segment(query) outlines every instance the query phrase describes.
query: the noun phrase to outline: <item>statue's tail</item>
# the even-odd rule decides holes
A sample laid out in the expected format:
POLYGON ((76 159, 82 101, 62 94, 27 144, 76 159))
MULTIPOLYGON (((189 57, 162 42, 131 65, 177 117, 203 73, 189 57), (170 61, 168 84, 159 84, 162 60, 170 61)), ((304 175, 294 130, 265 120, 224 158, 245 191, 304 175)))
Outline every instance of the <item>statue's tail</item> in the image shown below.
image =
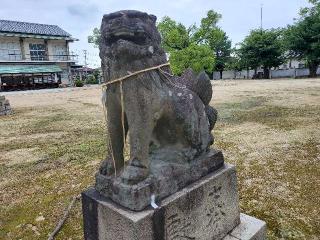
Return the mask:
POLYGON ((207 74, 203 71, 197 77, 196 85, 193 88, 203 102, 205 106, 205 111, 208 117, 210 129, 212 131, 216 123, 218 116, 218 111, 214 108, 209 105, 212 98, 213 93, 212 86, 210 79, 207 74))
POLYGON ((209 128, 211 132, 213 130, 215 125, 217 121, 218 115, 218 111, 214 108, 209 105, 208 105, 206 106, 205 107, 205 111, 208 117, 209 123, 209 128))
POLYGON ((186 86, 189 89, 196 93, 205 105, 205 110, 208 117, 211 131, 214 127, 217 120, 218 114, 217 110, 212 107, 209 105, 212 98, 213 90, 212 92, 212 87, 210 79, 207 74, 203 71, 197 77, 195 74, 192 69, 186 69, 184 73, 181 75, 180 82, 186 86))

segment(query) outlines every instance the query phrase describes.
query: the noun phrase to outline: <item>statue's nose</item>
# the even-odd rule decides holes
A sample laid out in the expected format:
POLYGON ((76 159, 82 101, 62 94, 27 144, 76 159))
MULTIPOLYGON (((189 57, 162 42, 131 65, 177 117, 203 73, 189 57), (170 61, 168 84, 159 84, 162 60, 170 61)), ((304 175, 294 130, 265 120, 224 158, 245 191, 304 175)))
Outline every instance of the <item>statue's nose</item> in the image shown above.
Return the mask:
POLYGON ((136 29, 139 33, 140 32, 144 31, 143 23, 140 23, 140 22, 136 24, 136 29))

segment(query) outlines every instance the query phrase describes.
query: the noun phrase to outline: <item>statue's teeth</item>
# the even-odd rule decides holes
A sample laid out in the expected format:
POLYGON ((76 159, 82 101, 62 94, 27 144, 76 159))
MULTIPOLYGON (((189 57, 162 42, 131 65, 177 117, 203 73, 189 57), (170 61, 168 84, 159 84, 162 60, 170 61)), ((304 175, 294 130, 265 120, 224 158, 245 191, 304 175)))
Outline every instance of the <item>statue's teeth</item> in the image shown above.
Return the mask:
POLYGON ((117 32, 113 34, 115 35, 113 36, 118 36, 116 37, 121 36, 134 36, 134 33, 128 32, 117 32))

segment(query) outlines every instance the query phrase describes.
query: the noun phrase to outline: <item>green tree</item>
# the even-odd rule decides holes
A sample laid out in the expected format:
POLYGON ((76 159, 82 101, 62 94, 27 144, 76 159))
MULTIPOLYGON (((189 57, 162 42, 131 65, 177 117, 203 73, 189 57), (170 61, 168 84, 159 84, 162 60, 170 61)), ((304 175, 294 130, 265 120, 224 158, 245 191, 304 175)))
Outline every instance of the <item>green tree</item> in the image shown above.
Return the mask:
POLYGON ((270 69, 273 67, 278 67, 285 61, 283 43, 282 37, 281 30, 274 30, 276 29, 268 30, 264 30, 258 29, 256 30, 252 30, 248 36, 244 40, 240 45, 239 54, 241 58, 241 62, 248 68, 255 69, 255 71, 258 67, 262 67, 264 71, 264 78, 269 78, 270 69))
POLYGON ((199 37, 195 37, 198 33, 199 29, 194 25, 187 28, 182 24, 175 21, 168 17, 164 17, 157 26, 162 38, 162 46, 169 55, 170 58, 171 68, 174 74, 181 75, 186 68, 192 68, 195 72, 199 72, 204 70, 209 73, 212 73, 215 62, 215 58, 210 48, 206 42, 199 40, 199 37))
POLYGON ((181 50, 176 50, 171 52, 170 58, 171 68, 174 74, 181 75, 186 68, 191 68, 198 73, 204 70, 209 73, 212 72, 215 61, 215 59, 209 46, 205 45, 198 45, 192 42, 188 47, 181 50))
MULTIPOLYGON (((202 59, 193 59, 194 62, 203 63, 202 69, 204 69, 210 74, 214 69, 221 72, 224 70, 230 57, 231 49, 231 42, 225 32, 217 26, 217 24, 221 18, 221 15, 211 9, 208 13, 206 17, 201 20, 200 28, 193 24, 187 28, 184 25, 173 20, 168 17, 163 18, 161 22, 158 24, 158 28, 162 37, 162 47, 169 53, 171 64, 175 64, 177 59, 179 59, 179 71, 177 66, 172 65, 175 70, 175 73, 183 71, 187 67, 192 67, 187 65, 191 63, 188 60, 184 65, 181 61, 189 59, 185 54, 192 52, 194 57, 203 57, 204 53, 209 54, 204 59, 210 62, 206 62, 202 59), (213 66, 209 68, 206 66, 213 63, 213 66), (195 51, 201 51, 196 55, 195 51), (174 61, 172 61, 172 57, 174 57, 174 61), (182 51, 180 53, 176 51, 182 51)), ((193 69, 196 71, 200 69, 193 69)))
POLYGON ((215 65, 213 69, 220 72, 220 78, 222 78, 222 73, 225 69, 230 59, 231 49, 231 41, 228 37, 226 33, 220 28, 217 25, 222 16, 211 9, 208 13, 206 17, 201 20, 201 24, 199 29, 195 32, 194 37, 195 41, 204 43, 208 45, 213 52, 216 60, 215 65))
POLYGON ((181 50, 186 48, 190 45, 193 32, 193 26, 187 29, 184 25, 173 20, 170 17, 166 16, 158 23, 157 27, 161 35, 162 39, 162 46, 166 52, 171 53, 172 51, 181 50))
POLYGON ((320 63, 320 1, 316 0, 308 0, 313 5, 309 8, 305 8, 301 9, 300 14, 300 18, 296 21, 294 25, 288 26, 288 27, 285 33, 285 42, 291 58, 296 58, 300 60, 304 60, 309 68, 310 72, 310 77, 316 77, 318 68, 320 63))
POLYGON ((222 72, 224 71, 230 60, 231 48, 231 42, 226 34, 223 30, 219 29, 218 29, 214 31, 213 30, 212 38, 212 42, 210 45, 211 49, 214 51, 216 59, 215 67, 215 70, 220 72, 220 76, 222 79, 222 72))
POLYGON ((238 50, 236 49, 232 49, 231 52, 231 54, 225 67, 228 70, 233 70, 240 71, 244 69, 247 69, 247 67, 242 61, 242 59, 240 55, 238 50))
POLYGON ((94 46, 94 47, 98 48, 99 46, 101 36, 100 29, 98 28, 94 28, 92 34, 93 35, 88 36, 88 43, 92 43, 94 46))

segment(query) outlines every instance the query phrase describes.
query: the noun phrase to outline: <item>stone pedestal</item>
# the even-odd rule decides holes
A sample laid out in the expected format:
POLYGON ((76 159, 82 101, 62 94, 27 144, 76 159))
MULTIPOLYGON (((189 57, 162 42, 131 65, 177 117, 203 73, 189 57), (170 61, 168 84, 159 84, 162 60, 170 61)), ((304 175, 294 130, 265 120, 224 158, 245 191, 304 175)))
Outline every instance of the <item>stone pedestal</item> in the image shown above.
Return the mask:
POLYGON ((244 214, 240 214, 240 224, 227 235, 227 236, 222 239, 225 240, 262 240, 266 239, 266 224, 265 222, 249 216, 244 214))
POLYGON ((82 194, 82 202, 83 208, 85 240, 186 240, 191 239, 196 240, 229 239, 264 239, 265 231, 258 226, 244 215, 240 215, 238 201, 236 174, 235 167, 228 165, 224 165, 223 167, 165 199, 159 204, 159 208, 154 210, 150 207, 145 210, 137 212, 126 209, 100 195, 94 188, 88 190, 82 194), (243 238, 239 238, 239 236, 246 236, 243 238), (257 232, 252 235, 252 231, 257 232))
POLYGON ((9 101, 6 98, 5 100, 5 96, 0 96, 0 116, 3 115, 8 115, 12 113, 12 112, 9 101))

